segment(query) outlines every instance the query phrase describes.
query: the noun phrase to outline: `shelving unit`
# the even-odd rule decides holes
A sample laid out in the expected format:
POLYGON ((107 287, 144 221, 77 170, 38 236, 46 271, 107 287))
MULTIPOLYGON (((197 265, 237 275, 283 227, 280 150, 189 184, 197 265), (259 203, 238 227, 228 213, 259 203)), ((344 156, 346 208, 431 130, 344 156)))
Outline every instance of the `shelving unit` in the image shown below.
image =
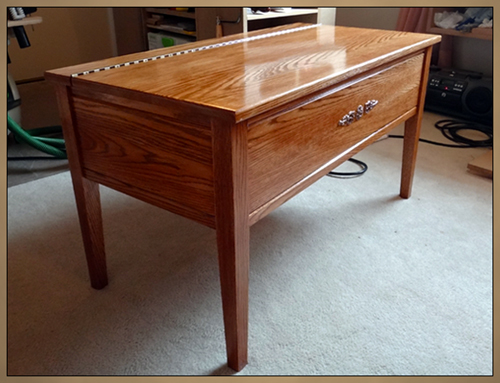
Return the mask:
POLYGON ((267 12, 260 14, 249 14, 246 8, 236 7, 229 7, 225 8, 219 7, 186 8, 182 10, 158 7, 143 8, 144 32, 146 36, 150 32, 161 32, 189 38, 193 41, 207 39, 216 37, 216 26, 217 16, 221 21, 224 36, 297 22, 312 23, 317 23, 322 16, 324 24, 334 24, 335 8, 294 8, 288 9, 284 12, 267 12))
POLYGON ((193 11, 179 11, 166 8, 145 8, 144 12, 144 16, 146 31, 146 33, 152 31, 164 31, 174 33, 178 35, 193 37, 193 42, 197 37, 196 13, 193 7, 193 11))
MULTIPOLYGON (((434 23, 435 14, 446 11, 451 12, 458 11, 462 13, 465 12, 466 8, 460 7, 454 7, 452 8, 431 8, 427 22, 427 32, 441 35, 445 38, 451 39, 457 37, 461 37, 485 40, 492 41, 492 28, 474 28, 467 32, 458 31, 453 29, 448 29, 437 27, 434 23)), ((467 168, 471 172, 485 177, 492 178, 492 150, 490 150, 477 158, 469 162, 467 168)))
POLYGON ((455 7, 453 8, 431 8, 427 22, 427 30, 429 33, 440 34, 446 36, 464 37, 469 38, 474 38, 492 41, 492 28, 474 28, 469 32, 465 32, 459 31, 452 29, 446 29, 437 27, 434 23, 434 14, 446 11, 451 12, 458 11, 464 12, 466 8, 460 7, 455 7))
POLYGON ((247 12, 247 8, 243 8, 243 32, 251 31, 265 28, 298 22, 311 23, 318 23, 318 8, 292 8, 283 12, 276 12, 272 11, 263 13, 257 13, 255 14, 247 12))
POLYGON ((256 20, 265 19, 279 18, 296 16, 313 15, 318 15, 318 9, 302 9, 298 8, 296 9, 292 8, 292 9, 281 12, 271 12, 251 14, 247 14, 247 21, 252 21, 256 20))
POLYGON ((169 15, 178 17, 185 18, 195 19, 196 17, 195 8, 190 9, 183 11, 177 10, 173 10, 166 8, 146 8, 146 12, 152 13, 156 13, 165 15, 169 15))

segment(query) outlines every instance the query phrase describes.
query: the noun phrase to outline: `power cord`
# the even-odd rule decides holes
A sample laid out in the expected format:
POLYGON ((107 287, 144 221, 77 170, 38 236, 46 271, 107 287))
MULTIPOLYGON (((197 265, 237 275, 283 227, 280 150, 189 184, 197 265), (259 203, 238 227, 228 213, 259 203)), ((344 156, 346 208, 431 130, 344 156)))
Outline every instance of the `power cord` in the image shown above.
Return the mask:
MULTIPOLYGON (((439 146, 458 148, 493 148, 493 131, 492 127, 470 122, 464 122, 446 119, 435 122, 434 126, 448 139, 458 144, 457 145, 438 142, 425 139, 418 139, 422 142, 439 146), (467 138, 458 133, 461 131, 472 131, 479 132, 488 137, 482 140, 475 140, 467 138)), ((329 172, 327 175, 331 177, 340 178, 351 178, 358 177, 364 174, 368 168, 367 164, 351 157, 348 161, 355 163, 361 168, 359 172, 329 172)), ((389 138, 405 138, 401 135, 388 135, 389 138)))
MULTIPOLYGON (((480 148, 478 147, 491 148, 493 145, 493 131, 491 127, 470 122, 464 122, 444 119, 436 122, 435 127, 440 130, 444 137, 454 142, 458 143, 458 145, 449 144, 423 139, 419 139, 419 141, 440 146, 458 148, 480 148), (475 140, 467 138, 459 134, 460 131, 472 131, 479 132, 488 137, 482 140, 475 140)), ((404 138, 404 136, 398 135, 389 135, 390 138, 404 138)))
POLYGON ((347 160, 356 164, 360 167, 360 170, 356 172, 334 172, 332 171, 327 174, 328 176, 336 178, 353 178, 358 177, 365 173, 366 172, 368 168, 367 164, 359 160, 352 158, 351 158, 347 160))

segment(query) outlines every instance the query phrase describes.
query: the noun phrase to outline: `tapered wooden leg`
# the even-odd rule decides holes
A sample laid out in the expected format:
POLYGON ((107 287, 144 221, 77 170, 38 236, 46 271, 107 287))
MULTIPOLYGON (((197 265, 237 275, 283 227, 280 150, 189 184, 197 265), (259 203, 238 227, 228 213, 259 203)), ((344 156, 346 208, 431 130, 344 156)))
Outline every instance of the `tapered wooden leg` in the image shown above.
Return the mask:
POLYGON ((412 185, 413 181, 415 167, 420 133, 420 122, 417 114, 405 122, 404 134, 403 155, 402 169, 400 193, 400 197, 407 199, 411 196, 412 185))
POLYGON ((408 199, 411 195, 418 146, 420 134, 421 124, 425 101, 425 97, 427 86, 429 69, 432 52, 432 47, 426 48, 422 71, 418 101, 417 110, 416 114, 405 122, 404 136, 403 153, 402 170, 400 192, 400 196, 403 198, 408 199))
POLYGON ((99 188, 98 184, 83 177, 82 166, 80 162, 78 143, 75 132, 76 128, 71 110, 72 97, 69 88, 63 85, 59 85, 55 87, 61 119, 66 148, 73 185, 86 257, 92 287, 96 289, 102 289, 108 284, 105 255, 99 188))
POLYGON ((103 289, 108 283, 106 265, 105 251, 99 189, 99 184, 84 178, 77 179, 73 174, 73 183, 82 236, 90 279, 92 287, 96 289, 103 289))
POLYGON ((232 222, 228 222, 219 226, 217 230, 217 237, 219 257, 219 267, 222 298, 228 366, 237 371, 241 370, 247 363, 248 323, 248 290, 249 258, 249 227, 239 227, 232 222))
POLYGON ((247 189, 247 155, 246 126, 240 125, 233 126, 215 125, 213 129, 214 163, 216 214, 216 226, 220 277, 228 366, 237 371, 241 370, 247 363, 248 331, 248 295, 249 273, 249 219, 247 189))

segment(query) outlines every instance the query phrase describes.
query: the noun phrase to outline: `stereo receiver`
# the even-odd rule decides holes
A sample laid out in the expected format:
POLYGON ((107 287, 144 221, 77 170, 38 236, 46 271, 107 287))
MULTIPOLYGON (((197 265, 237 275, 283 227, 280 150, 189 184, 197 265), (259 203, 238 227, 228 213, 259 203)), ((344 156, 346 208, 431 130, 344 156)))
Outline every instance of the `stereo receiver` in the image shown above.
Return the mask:
POLYGON ((436 67, 431 67, 429 74, 425 104, 425 109, 434 112, 490 126, 493 126, 493 91, 492 78, 488 77, 484 77, 481 73, 448 69, 443 69, 436 67))

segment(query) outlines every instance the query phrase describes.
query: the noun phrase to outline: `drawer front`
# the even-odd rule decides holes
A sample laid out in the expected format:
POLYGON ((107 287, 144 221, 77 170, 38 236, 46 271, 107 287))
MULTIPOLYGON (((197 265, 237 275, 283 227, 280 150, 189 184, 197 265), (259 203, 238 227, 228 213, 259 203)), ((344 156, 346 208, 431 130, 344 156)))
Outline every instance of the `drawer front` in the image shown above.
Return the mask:
POLYGON ((321 98, 255 123, 249 127, 249 175, 250 213, 260 207, 363 139, 397 118, 417 105, 423 62, 423 54, 419 54, 362 79, 347 87, 321 98), (365 103, 372 100, 378 101, 371 111, 343 126, 338 123, 350 112, 355 110, 361 105, 364 111, 365 103))

